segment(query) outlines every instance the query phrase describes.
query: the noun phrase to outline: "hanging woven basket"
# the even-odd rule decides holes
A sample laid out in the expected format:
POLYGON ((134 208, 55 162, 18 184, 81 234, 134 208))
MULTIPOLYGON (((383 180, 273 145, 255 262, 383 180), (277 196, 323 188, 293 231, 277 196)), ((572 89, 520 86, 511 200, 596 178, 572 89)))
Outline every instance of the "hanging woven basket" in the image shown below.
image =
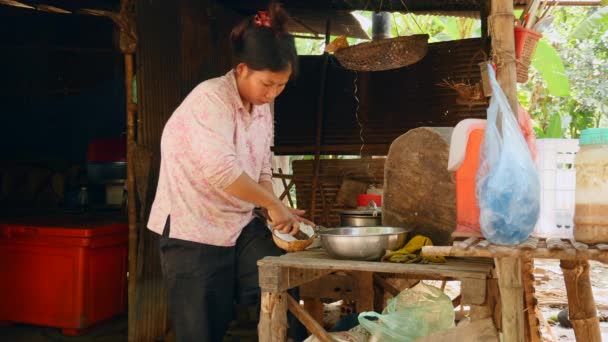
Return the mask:
POLYGON ((334 54, 342 66, 348 69, 359 71, 380 71, 401 68, 415 63, 422 59, 427 53, 429 35, 425 34, 418 34, 416 35, 385 39, 367 42, 338 50, 334 54))

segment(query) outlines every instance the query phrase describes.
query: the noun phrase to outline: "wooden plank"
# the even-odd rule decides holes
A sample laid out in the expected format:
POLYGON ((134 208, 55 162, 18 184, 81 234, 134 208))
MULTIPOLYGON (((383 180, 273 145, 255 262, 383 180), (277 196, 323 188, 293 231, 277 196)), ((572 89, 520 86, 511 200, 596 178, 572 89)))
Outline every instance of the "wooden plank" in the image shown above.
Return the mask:
POLYGON ((341 270, 344 271, 361 271, 402 274, 406 274, 414 277, 432 280, 433 279, 441 280, 445 278, 458 279, 465 278, 479 278, 484 279, 488 277, 493 267, 492 264, 467 263, 466 261, 458 260, 449 260, 444 264, 405 264, 359 261, 331 259, 324 251, 305 251, 303 252, 290 253, 280 257, 266 257, 258 262, 259 267, 271 266, 290 267, 298 269, 315 269, 329 271, 341 270))
POLYGON ((451 247, 441 246, 426 246, 422 248, 422 255, 427 256, 440 256, 463 257, 484 257, 488 258, 503 257, 517 257, 529 255, 531 257, 536 258, 568 260, 576 260, 581 259, 596 260, 601 262, 608 263, 608 251, 602 251, 590 248, 586 250, 566 249, 562 250, 558 249, 550 250, 547 248, 537 248, 533 250, 524 250, 517 248, 505 246, 500 246, 492 245, 492 249, 487 249, 477 248, 465 250, 455 249, 451 247))
POLYGON ((595 342, 599 342, 602 340, 597 312, 597 308, 595 304, 589 273, 589 262, 585 260, 581 261, 573 261, 561 260, 560 264, 563 274, 566 287, 568 300, 569 318, 575 332, 576 341, 595 342))
POLYGON ((261 295, 261 299, 260 320, 258 326, 259 341, 278 342, 284 342, 286 339, 288 325, 287 322, 287 298, 292 298, 286 293, 271 293, 263 291, 261 295))
POLYGON ((260 288, 269 292, 279 292, 284 291, 319 278, 331 272, 330 270, 316 269, 291 269, 287 267, 283 267, 266 263, 262 263, 259 260, 258 264, 259 274, 259 284, 260 288))
POLYGON ((499 341, 497 329, 490 318, 471 322, 466 324, 462 324, 457 327, 427 336, 416 340, 418 342, 443 342, 447 341, 470 342, 497 342, 499 341))
POLYGON ((300 285, 300 296, 303 298, 316 298, 337 300, 340 299, 350 301, 356 299, 359 288, 357 280, 355 276, 350 274, 329 274, 311 282, 300 285))
MULTIPOLYGON (((333 338, 324 329, 318 322, 305 311, 294 298, 287 294, 286 296, 289 309, 312 334, 318 339, 322 342, 333 342, 333 338)), ((260 341, 267 341, 267 340, 260 338, 260 341)))
POLYGON ((525 342, 525 337, 524 330, 523 289, 521 267, 521 259, 512 257, 510 258, 498 258, 495 260, 498 274, 498 280, 501 296, 502 306, 502 323, 503 341, 508 342, 525 342))
POLYGON ((461 281, 461 285, 462 303, 466 305, 472 304, 477 305, 483 305, 486 301, 486 280, 484 279, 463 278, 461 281))

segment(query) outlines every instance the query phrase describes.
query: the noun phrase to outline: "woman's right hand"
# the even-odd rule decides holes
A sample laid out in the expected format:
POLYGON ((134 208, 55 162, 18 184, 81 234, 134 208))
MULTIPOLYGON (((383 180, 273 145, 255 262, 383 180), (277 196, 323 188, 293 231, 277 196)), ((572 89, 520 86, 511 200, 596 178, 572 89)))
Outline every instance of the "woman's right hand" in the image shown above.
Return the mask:
POLYGON ((274 229, 278 230, 280 233, 284 233, 294 235, 299 231, 299 220, 283 203, 279 202, 274 205, 267 208, 268 211, 269 221, 274 229))

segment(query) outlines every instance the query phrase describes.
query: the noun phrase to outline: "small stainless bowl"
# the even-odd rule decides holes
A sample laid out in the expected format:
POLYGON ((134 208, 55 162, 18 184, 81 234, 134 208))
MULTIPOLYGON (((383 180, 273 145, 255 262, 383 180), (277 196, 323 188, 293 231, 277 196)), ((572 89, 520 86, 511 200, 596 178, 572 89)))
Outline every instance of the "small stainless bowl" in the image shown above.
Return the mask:
POLYGON ((379 260, 386 252, 386 250, 394 250, 403 247, 410 229, 394 227, 374 226, 376 227, 344 227, 319 230, 322 245, 329 255, 337 259, 360 260, 379 260))

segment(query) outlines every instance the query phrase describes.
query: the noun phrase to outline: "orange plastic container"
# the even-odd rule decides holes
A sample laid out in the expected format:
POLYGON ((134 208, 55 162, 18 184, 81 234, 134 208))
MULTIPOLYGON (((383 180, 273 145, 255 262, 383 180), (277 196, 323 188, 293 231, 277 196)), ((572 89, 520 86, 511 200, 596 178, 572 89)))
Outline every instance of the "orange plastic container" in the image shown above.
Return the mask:
POLYGON ((456 197, 457 219, 457 225, 456 230, 453 235, 455 237, 482 237, 480 230, 479 218, 480 212, 475 193, 475 179, 479 164, 479 155, 484 133, 484 129, 479 128, 471 131, 468 138, 465 157, 462 163, 455 173, 456 181, 456 197))
POLYGON ((128 227, 126 223, 88 217, 68 217, 29 219, 11 223, 0 223, 0 307, 0 321, 25 323, 62 328, 65 335, 79 335, 82 330, 125 311, 126 307, 127 255, 128 227))

